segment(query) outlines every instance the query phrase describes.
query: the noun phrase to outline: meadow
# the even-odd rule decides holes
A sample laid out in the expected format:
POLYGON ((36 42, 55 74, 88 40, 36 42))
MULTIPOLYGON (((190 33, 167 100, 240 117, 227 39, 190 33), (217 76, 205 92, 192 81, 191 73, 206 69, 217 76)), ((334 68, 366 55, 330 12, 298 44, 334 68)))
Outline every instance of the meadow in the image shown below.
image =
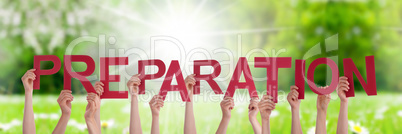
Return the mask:
MULTIPOLYGON (((377 96, 368 97, 365 93, 357 93, 355 98, 349 99, 349 133, 372 133, 377 134, 402 133, 402 128, 400 127, 402 123, 402 94, 379 92, 377 96)), ((126 99, 118 100, 102 100, 101 114, 102 126, 102 132, 105 134, 119 133, 128 134, 130 102, 126 99)), ((22 133, 22 125, 24 102, 24 97, 20 95, 0 95, 0 134, 7 134, 22 133)), ((210 98, 205 98, 205 96, 197 96, 194 103, 194 109, 196 121, 197 132, 202 134, 207 133, 215 133, 221 118, 221 113, 219 104, 222 96, 207 96, 210 98)), ((35 95, 33 100, 37 133, 51 133, 57 123, 61 113, 58 105, 56 101, 58 95, 35 95)), ((161 109, 160 122, 160 127, 161 133, 183 133, 184 112, 185 108, 183 102, 177 100, 165 102, 165 106, 161 109)), ((254 133, 248 119, 248 97, 238 98, 236 100, 229 126, 228 133, 254 133)), ((284 133, 290 133, 291 129, 291 113, 289 104, 284 100, 284 96, 279 96, 280 101, 271 116, 271 133, 275 134, 284 133)), ((87 103, 84 96, 75 95, 72 105, 73 112, 67 128, 66 133, 82 134, 87 133, 84 117, 85 108, 87 103)), ((316 95, 309 92, 301 103, 301 121, 303 132, 308 134, 314 132, 316 113, 316 95)), ((339 108, 339 100, 336 94, 332 94, 332 99, 329 105, 327 117, 327 129, 328 133, 335 133, 339 108)), ((145 95, 140 98, 140 105, 139 105, 142 129, 144 133, 150 133, 151 123, 151 112, 148 105, 150 97, 145 95)), ((173 93, 167 99, 172 96, 179 96, 173 93)), ((260 121, 260 115, 256 116, 260 121)))

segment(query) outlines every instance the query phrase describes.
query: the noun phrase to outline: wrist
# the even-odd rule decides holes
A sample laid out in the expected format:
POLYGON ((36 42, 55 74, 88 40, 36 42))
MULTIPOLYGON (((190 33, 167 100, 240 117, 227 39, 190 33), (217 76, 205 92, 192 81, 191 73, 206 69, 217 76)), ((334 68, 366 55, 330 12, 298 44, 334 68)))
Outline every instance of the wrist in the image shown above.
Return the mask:
POLYGON ((153 118, 158 119, 159 118, 159 114, 152 114, 152 118, 155 119, 153 118))
POLYGON ((258 122, 257 118, 254 116, 250 116, 249 114, 249 121, 252 123, 258 122))
POLYGON ((69 119, 71 114, 69 113, 62 113, 61 117, 59 118, 62 119, 69 119))
POLYGON ((223 114, 222 117, 224 119, 230 119, 231 117, 231 115, 229 114, 223 114))
POLYGON ((222 121, 230 121, 230 116, 222 116, 222 121))
POLYGON ((321 113, 326 113, 327 112, 327 108, 323 109, 320 108, 316 110, 318 111, 316 112, 321 113))
POLYGON ((291 111, 292 113, 297 112, 299 112, 299 107, 291 107, 291 111))
POLYGON ((62 110, 62 114, 61 117, 70 117, 71 113, 72 112, 63 112, 62 110))
POLYGON ((348 104, 346 103, 348 103, 348 99, 341 99, 341 104, 344 103, 348 104))
POLYGON ((268 123, 269 123, 270 116, 269 118, 269 116, 267 117, 263 117, 262 116, 261 121, 263 124, 268 123))
POLYGON ((33 94, 33 90, 25 90, 25 95, 32 95, 33 94))

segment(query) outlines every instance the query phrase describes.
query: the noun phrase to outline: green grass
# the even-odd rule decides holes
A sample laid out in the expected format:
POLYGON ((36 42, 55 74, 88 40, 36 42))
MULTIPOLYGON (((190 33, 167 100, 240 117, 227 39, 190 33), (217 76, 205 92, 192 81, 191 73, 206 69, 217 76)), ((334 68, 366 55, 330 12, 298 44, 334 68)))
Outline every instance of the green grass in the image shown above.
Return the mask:
MULTIPOLYGON (((364 127, 368 129, 370 133, 402 133, 402 127, 399 126, 402 124, 402 117, 396 113, 402 110, 402 94, 380 93, 378 96, 369 97, 364 94, 356 94, 356 97, 349 100, 349 121, 359 122, 364 127)), ((204 101, 202 96, 198 96, 194 106, 195 117, 196 119, 197 132, 202 134, 207 133, 215 133, 221 118, 221 113, 219 105, 220 98, 216 96, 211 99, 215 100, 204 101)), ((129 126, 129 102, 126 98, 125 100, 102 100, 101 115, 101 120, 114 120, 114 125, 103 129, 104 134, 120 133, 129 126)), ((166 102, 164 107, 161 109, 160 122, 160 127, 161 133, 183 133, 184 111, 184 103, 180 102, 178 97, 176 101, 166 102)), ((0 124, 8 123, 16 119, 22 121, 23 117, 24 100, 24 96, 0 96, 0 124)), ((248 98, 244 98, 236 102, 229 125, 228 133, 252 133, 253 131, 248 119, 247 110, 248 102, 248 98)), ((290 107, 286 101, 280 101, 276 106, 277 115, 271 118, 271 133, 290 133, 291 129, 291 116, 290 107)), ((303 132, 306 133, 311 127, 315 126, 316 108, 316 94, 306 94, 306 99, 301 102, 301 121, 303 132)), ((45 113, 49 114, 54 113, 60 115, 60 110, 56 100, 58 96, 52 95, 34 95, 34 111, 36 114, 45 113)), ((145 133, 150 133, 151 123, 151 113, 148 104, 149 96, 142 96, 139 106, 142 128, 145 133)), ((330 103, 327 116, 328 125, 327 129, 328 133, 335 133, 339 108, 339 100, 335 94, 332 94, 333 99, 330 103)), ((73 112, 69 124, 71 124, 71 119, 75 119, 78 123, 85 124, 84 115, 86 104, 85 96, 79 96, 75 95, 72 108, 73 112)), ((37 116, 36 123, 37 133, 51 133, 57 123, 58 119, 44 118, 40 119, 37 116)), ((6 130, 0 130, 0 133, 5 134, 22 133, 22 125, 18 125, 6 130)), ((81 130, 71 125, 67 127, 66 133, 87 133, 87 130, 81 130)), ((167 99, 172 98, 177 95, 169 95, 167 99)), ((257 118, 260 119, 258 114, 257 118)))

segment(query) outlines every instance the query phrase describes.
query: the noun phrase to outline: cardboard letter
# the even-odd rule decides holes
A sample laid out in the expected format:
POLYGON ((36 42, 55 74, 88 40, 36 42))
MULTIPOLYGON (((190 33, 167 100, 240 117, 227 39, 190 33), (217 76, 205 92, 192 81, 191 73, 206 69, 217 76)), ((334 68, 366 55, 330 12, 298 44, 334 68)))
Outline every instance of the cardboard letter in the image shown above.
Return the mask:
POLYGON ((218 85, 213 79, 217 77, 218 77, 221 72, 221 67, 218 61, 214 60, 195 60, 194 63, 194 73, 195 75, 196 83, 194 87, 194 94, 200 94, 200 80, 204 80, 208 82, 215 94, 223 94, 223 93, 218 85), (214 70, 211 74, 207 74, 201 75, 201 66, 211 66, 215 69, 214 70))
POLYGON ((51 75, 57 73, 60 69, 61 65, 61 61, 60 60, 57 56, 53 55, 35 55, 34 58, 34 69, 36 69, 35 73, 36 77, 36 78, 33 82, 33 89, 40 89, 40 76, 43 75, 51 75), (49 61, 53 62, 54 65, 52 69, 46 70, 41 70, 40 66, 40 62, 43 61, 49 61))
POLYGON ((278 101, 278 69, 281 68, 291 68, 291 57, 255 57, 255 67, 258 68, 266 68, 267 70, 267 94, 273 97, 275 99, 273 100, 276 104, 278 101))
POLYGON ((188 94, 184 79, 181 71, 180 68, 179 62, 176 60, 172 60, 163 82, 160 90, 159 95, 163 96, 163 98, 164 100, 166 96, 169 91, 179 91, 181 96, 182 100, 186 102, 190 102, 190 99, 188 98, 188 94), (174 75, 176 77, 177 85, 171 85, 171 83, 174 75))
POLYGON ((367 80, 367 84, 364 80, 362 76, 357 68, 354 63, 352 59, 350 58, 343 59, 344 73, 344 74, 348 79, 350 89, 346 92, 346 96, 349 97, 353 97, 355 96, 354 91, 354 85, 353 78, 353 74, 355 74, 363 88, 368 96, 377 95, 376 82, 375 69, 374 56, 367 56, 365 57, 366 63, 366 68, 367 80))
POLYGON ((311 63, 308 69, 307 80, 308 78, 307 82, 312 91, 319 95, 324 95, 332 93, 336 88, 338 84, 339 78, 339 71, 337 66, 335 62, 332 60, 328 58, 318 58, 311 63), (331 83, 329 86, 329 87, 321 89, 317 87, 314 81, 314 72, 317 66, 321 64, 326 64, 331 68, 332 72, 332 78, 331 83))
POLYGON ((128 91, 110 91, 109 88, 109 82, 119 82, 120 80, 120 76, 118 75, 110 75, 109 72, 109 66, 114 65, 128 65, 128 57, 101 57, 100 66, 100 80, 104 85, 104 92, 101 97, 103 99, 117 99, 122 98, 120 99, 128 98, 128 91))

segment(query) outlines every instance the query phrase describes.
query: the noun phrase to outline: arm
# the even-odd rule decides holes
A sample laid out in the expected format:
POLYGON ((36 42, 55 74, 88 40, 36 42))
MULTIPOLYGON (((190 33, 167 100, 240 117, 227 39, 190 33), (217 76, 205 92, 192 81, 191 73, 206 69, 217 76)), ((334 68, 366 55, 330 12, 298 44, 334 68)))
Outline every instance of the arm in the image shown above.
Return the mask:
POLYGON ((348 132, 348 99, 346 96, 345 92, 348 91, 349 87, 349 84, 347 80, 347 77, 344 76, 339 78, 339 83, 337 88, 337 92, 340 99, 341 100, 340 109, 338 120, 337 129, 337 134, 347 134, 348 132))
POLYGON ((303 133, 301 127, 300 119, 299 115, 300 99, 299 101, 298 96, 299 94, 297 90, 299 88, 295 86, 291 86, 291 92, 288 94, 287 99, 290 105, 291 105, 292 117, 292 125, 291 134, 301 134, 303 133))
POLYGON ((161 100, 161 96, 157 95, 155 95, 151 100, 149 103, 149 104, 151 108, 152 115, 152 119, 151 134, 158 134, 160 133, 159 128, 159 112, 161 107, 163 107, 164 103, 162 99, 161 100))
MULTIPOLYGON (((97 105, 96 103, 97 109, 94 116, 95 118, 95 122, 100 133, 101 133, 101 128, 100 113, 101 100, 100 98, 97 105)), ((98 94, 99 99, 100 97, 103 93, 104 91, 104 87, 103 89, 104 84, 103 83, 98 81, 98 82, 95 83, 95 88, 94 86, 97 96, 98 94)))
POLYGON ((139 77, 140 75, 138 74, 131 77, 127 84, 127 86, 131 95, 131 101, 130 120, 130 133, 138 134, 142 134, 142 131, 140 119, 138 105, 138 89, 141 81, 140 81, 139 77))
POLYGON ((264 95, 260 102, 258 103, 258 107, 260 111, 262 123, 262 134, 270 134, 270 123, 269 121, 271 112, 275 109, 275 105, 277 105, 271 100, 274 98, 268 95, 264 95))
POLYGON ((317 111, 316 128, 316 133, 324 134, 328 133, 326 131, 326 120, 327 108, 330 101, 330 94, 326 95, 318 95, 317 100, 317 111))
POLYGON ((21 79, 23 83, 25 91, 25 101, 24 108, 23 127, 23 132, 24 134, 29 133, 36 133, 35 123, 34 118, 33 106, 32 102, 33 86, 33 82, 36 78, 36 76, 34 73, 35 69, 30 69, 32 70, 28 70, 21 79))
POLYGON ((193 74, 188 76, 187 76, 185 80, 186 86, 188 91, 190 102, 186 102, 185 113, 184 130, 184 134, 196 134, 196 128, 194 115, 193 108, 193 87, 195 84, 195 80, 194 78, 195 74, 193 74))
POLYGON ((62 90, 59 97, 57 101, 58 102, 62 112, 62 114, 53 132, 53 134, 64 134, 67 126, 68 120, 70 119, 71 111, 71 101, 73 101, 73 97, 70 90, 62 90))
POLYGON ((226 133, 229 123, 231 115, 231 110, 233 109, 234 105, 234 103, 233 98, 229 97, 225 97, 221 103, 220 102, 222 113, 222 118, 218 128, 216 134, 226 134, 226 133))
POLYGON ((97 134, 101 133, 99 128, 98 127, 95 117, 96 109, 97 111, 97 105, 96 107, 97 102, 95 101, 99 101, 99 98, 97 94, 93 93, 88 93, 87 99, 88 103, 87 108, 86 106, 85 118, 87 126, 88 132, 90 134, 97 134))
POLYGON ((258 121, 256 117, 256 114, 257 116, 259 110, 258 107, 258 103, 259 101, 257 97, 253 97, 255 98, 251 98, 250 103, 248 108, 249 112, 248 114, 249 116, 249 120, 251 124, 255 134, 260 134, 261 132, 261 126, 258 121))

